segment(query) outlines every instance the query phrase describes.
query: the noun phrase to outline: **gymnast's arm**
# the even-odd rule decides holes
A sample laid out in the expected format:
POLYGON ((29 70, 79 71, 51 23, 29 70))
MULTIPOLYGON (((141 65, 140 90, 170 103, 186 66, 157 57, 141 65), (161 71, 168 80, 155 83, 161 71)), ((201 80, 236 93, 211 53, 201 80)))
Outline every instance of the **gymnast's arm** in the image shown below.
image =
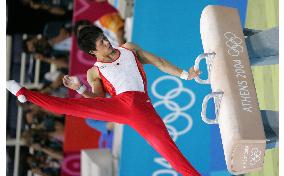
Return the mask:
MULTIPOLYGON (((87 89, 82 92, 82 95, 86 98, 105 97, 105 92, 102 85, 97 69, 94 67, 87 71, 87 80, 90 85, 92 89, 92 92, 89 92, 87 89)), ((73 76, 65 75, 63 78, 63 82, 64 86, 73 90, 78 90, 82 84, 81 83, 79 79, 75 76, 73 76)))
POLYGON ((92 93, 86 91, 83 93, 84 97, 88 98, 89 97, 105 97, 106 93, 104 89, 100 78, 98 69, 95 67, 93 67, 87 71, 87 80, 92 89, 92 93))
MULTIPOLYGON (((153 65, 162 71, 171 75, 179 77, 181 74, 183 70, 172 64, 166 60, 162 58, 156 56, 144 50, 143 50, 138 46, 132 43, 126 43, 123 45, 122 46, 131 50, 135 51, 138 57, 138 60, 143 64, 151 64, 153 65)), ((190 80, 199 75, 199 70, 194 70, 193 67, 191 67, 188 72, 189 72, 189 75, 188 80, 190 80)))

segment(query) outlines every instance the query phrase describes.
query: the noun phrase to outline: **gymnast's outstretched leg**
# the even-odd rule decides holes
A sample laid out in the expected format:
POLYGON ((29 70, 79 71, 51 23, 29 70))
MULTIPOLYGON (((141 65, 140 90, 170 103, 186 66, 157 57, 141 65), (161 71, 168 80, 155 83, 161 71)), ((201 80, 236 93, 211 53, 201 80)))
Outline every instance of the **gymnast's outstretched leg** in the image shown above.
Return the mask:
POLYGON ((137 131, 156 151, 169 162, 172 167, 178 172, 184 176, 198 176, 200 175, 197 170, 193 167, 180 151, 170 136, 164 123, 156 112, 151 103, 146 100, 142 95, 135 103, 132 107, 133 112, 133 120, 129 122, 129 125, 137 131), (144 99, 144 103, 138 102, 144 99))
POLYGON ((92 117, 97 120, 108 121, 120 123, 125 123, 127 118, 128 111, 125 107, 124 102, 121 96, 117 96, 114 98, 104 98, 100 97, 94 98, 61 98, 47 95, 32 91, 20 86, 17 82, 7 82, 7 89, 12 93, 18 97, 24 97, 24 100, 19 100, 23 102, 28 101, 37 105, 51 112, 59 114, 64 114, 83 118, 92 117))

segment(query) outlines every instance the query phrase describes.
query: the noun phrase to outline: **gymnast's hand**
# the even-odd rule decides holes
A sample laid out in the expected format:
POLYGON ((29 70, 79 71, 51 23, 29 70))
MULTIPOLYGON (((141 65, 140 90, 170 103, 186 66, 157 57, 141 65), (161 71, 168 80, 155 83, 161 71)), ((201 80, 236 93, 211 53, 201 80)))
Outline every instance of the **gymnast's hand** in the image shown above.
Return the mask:
POLYGON ((80 79, 79 81, 78 77, 74 76, 65 75, 62 80, 63 80, 63 82, 64 86, 73 90, 78 90, 80 88, 81 84, 80 79))
POLYGON ((190 80, 196 77, 201 74, 200 70, 195 70, 194 67, 191 67, 188 72, 189 73, 188 80, 190 80))

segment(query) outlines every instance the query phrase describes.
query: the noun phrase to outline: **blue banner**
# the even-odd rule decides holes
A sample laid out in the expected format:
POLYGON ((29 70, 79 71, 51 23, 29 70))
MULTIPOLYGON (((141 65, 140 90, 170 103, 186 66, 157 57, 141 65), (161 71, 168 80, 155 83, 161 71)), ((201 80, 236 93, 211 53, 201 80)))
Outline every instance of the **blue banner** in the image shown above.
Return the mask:
MULTIPOLYGON (((179 148, 184 155, 199 172, 203 175, 230 175, 226 170, 223 151, 219 129, 218 125, 209 126, 202 121, 200 116, 202 100, 211 90, 210 86, 201 85, 193 81, 185 81, 175 77, 167 75, 156 68, 146 64, 145 69, 147 75, 148 85, 148 92, 157 111, 166 124, 171 135, 179 148)), ((228 0, 224 1, 220 0, 201 0, 197 1, 191 0, 136 0, 134 8, 133 41, 145 50, 165 59, 181 68, 186 70, 193 66, 195 58, 203 52, 200 34, 200 18, 202 10, 208 5, 223 5, 238 8, 241 18, 242 23, 244 25, 247 0, 240 1, 228 0)), ((125 126, 123 133, 122 150, 120 162, 120 176, 155 176, 178 175, 175 171, 164 162, 162 158, 141 136, 128 126, 125 126)), ((213 102, 206 115, 214 116, 213 102)), ((205 62, 201 64, 201 70, 205 70, 205 62)), ((207 78, 207 73, 202 73, 202 78, 207 78)))

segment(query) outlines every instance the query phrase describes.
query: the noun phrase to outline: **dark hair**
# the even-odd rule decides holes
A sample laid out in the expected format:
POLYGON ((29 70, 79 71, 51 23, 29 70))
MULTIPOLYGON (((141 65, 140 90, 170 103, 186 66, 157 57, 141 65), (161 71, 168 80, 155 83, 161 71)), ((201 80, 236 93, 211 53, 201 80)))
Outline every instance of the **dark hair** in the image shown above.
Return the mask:
POLYGON ((88 20, 80 20, 76 22, 73 28, 73 31, 76 37, 79 32, 78 29, 80 28, 78 27, 84 26, 84 27, 92 25, 90 21, 88 20))
POLYGON ((43 36, 47 38, 47 39, 51 39, 58 36, 60 34, 60 30, 63 29, 65 29, 65 23, 60 21, 54 21, 50 22, 47 22, 49 23, 45 24, 43 31, 43 36))
POLYGON ((31 41, 35 36, 30 36, 32 37, 29 37, 23 40, 22 44, 23 48, 23 51, 27 54, 33 53, 32 52, 28 50, 27 42, 31 41))
POLYGON ((48 42, 48 40, 44 37, 42 38, 41 38, 35 41, 34 45, 35 49, 35 53, 38 53, 43 55, 47 57, 50 57, 52 49, 52 47, 48 42))
POLYGON ((33 39, 37 38, 36 36, 32 36, 30 37, 26 38, 28 39, 23 40, 23 51, 27 54, 37 53, 42 54, 47 57, 49 57, 51 54, 52 47, 51 46, 48 42, 48 40, 44 37, 41 38, 34 41, 33 44, 35 51, 29 51, 27 44, 30 41, 35 40, 33 39))
POLYGON ((80 30, 77 38, 77 42, 80 49, 89 54, 89 51, 92 50, 96 50, 96 42, 99 36, 103 35, 103 31, 99 27, 93 26, 87 26, 80 30))

